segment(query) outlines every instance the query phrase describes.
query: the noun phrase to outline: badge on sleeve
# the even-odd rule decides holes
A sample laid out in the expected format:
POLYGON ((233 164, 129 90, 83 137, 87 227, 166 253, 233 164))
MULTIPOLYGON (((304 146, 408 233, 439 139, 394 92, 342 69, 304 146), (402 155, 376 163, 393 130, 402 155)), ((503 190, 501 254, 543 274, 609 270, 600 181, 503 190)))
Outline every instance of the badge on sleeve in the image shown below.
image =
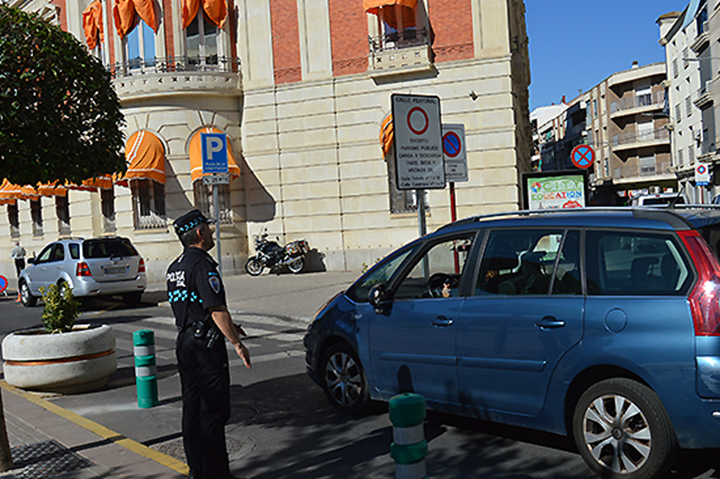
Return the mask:
POLYGON ((221 287, 221 283, 219 277, 215 276, 210 276, 208 280, 211 287, 213 291, 217 294, 220 292, 221 287))

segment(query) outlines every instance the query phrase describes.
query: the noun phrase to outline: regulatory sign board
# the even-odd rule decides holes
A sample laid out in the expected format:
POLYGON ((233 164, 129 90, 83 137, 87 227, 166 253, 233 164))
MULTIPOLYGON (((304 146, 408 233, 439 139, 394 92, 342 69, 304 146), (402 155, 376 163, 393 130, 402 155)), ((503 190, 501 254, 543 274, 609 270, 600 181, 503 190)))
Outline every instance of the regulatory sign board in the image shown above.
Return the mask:
POLYGON ((708 165, 703 163, 700 163, 695 166, 694 172, 695 170, 695 181, 697 186, 705 186, 709 185, 710 179, 710 173, 708 165))
POLYGON ((4 276, 0 275, 0 293, 4 292, 5 290, 8 286, 8 280, 4 276))
POLYGON ((571 160, 572 164, 578 168, 582 169, 586 169, 591 167, 594 163, 595 159, 595 153, 592 147, 582 144, 577 146, 572 150, 571 155, 571 160))
POLYGON ((393 94, 391 98, 393 119, 397 180, 397 187, 402 190, 415 189, 443 189, 446 183, 443 156, 441 115, 440 108, 440 99, 436 96, 393 94))
POLYGON ((443 150, 444 156, 446 181, 451 182, 466 182, 469 180, 465 142, 465 132, 463 124, 442 124, 443 142, 443 150))
POLYGON ((203 185, 218 185, 229 184, 229 177, 230 177, 229 173, 222 173, 220 174, 216 174, 205 176, 203 178, 203 185))
POLYGON ((202 164, 203 174, 228 173, 227 136, 223 133, 201 133, 202 157, 202 164))

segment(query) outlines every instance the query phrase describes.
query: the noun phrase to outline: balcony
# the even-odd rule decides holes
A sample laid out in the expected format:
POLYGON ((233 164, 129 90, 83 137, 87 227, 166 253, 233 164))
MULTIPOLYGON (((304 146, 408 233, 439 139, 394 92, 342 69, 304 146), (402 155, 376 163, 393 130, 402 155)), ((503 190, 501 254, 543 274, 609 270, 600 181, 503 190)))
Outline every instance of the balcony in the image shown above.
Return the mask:
POLYGON ((210 94, 222 96, 241 96, 242 90, 239 59, 235 57, 223 57, 213 56, 204 58, 198 57, 157 57, 151 60, 135 60, 128 62, 111 64, 107 67, 113 79, 113 84, 121 101, 152 97, 185 96, 197 94, 210 94))
POLYGON ((636 181, 639 179, 653 179, 657 180, 666 179, 675 179, 674 174, 667 172, 671 165, 670 162, 656 162, 651 165, 643 165, 635 164, 622 166, 613 170, 614 183, 627 183, 636 181))
POLYGON ((662 91, 641 95, 636 96, 634 95, 627 98, 621 98, 611 103, 610 108, 610 115, 612 119, 644 113, 663 109, 665 101, 665 93, 662 91))
POLYGON ((689 46, 696 54, 700 52, 709 45, 709 26, 707 21, 700 23, 698 23, 699 31, 696 37, 689 46))
POLYGON ((395 32, 374 37, 369 36, 369 52, 368 57, 370 75, 375 78, 379 77, 423 71, 430 71, 434 69, 432 61, 428 35, 426 29, 407 29, 402 32, 395 32))
POLYGON ((712 90, 712 84, 713 80, 708 80, 703 82, 701 87, 698 91, 693 101, 696 107, 703 109, 708 105, 713 103, 712 90))
POLYGON ((644 147, 656 146, 670 143, 670 138, 669 131, 665 128, 661 128, 646 132, 630 132, 612 136, 612 148, 614 152, 644 147))

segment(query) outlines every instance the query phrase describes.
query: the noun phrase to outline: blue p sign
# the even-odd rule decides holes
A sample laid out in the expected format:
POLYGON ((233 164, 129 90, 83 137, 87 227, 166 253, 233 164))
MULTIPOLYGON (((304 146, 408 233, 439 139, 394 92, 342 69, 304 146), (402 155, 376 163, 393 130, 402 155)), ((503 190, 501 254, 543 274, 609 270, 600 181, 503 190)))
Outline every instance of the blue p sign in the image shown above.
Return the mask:
POLYGON ((227 142, 226 134, 222 133, 201 133, 202 155, 203 174, 228 173, 228 159, 226 142, 227 142))

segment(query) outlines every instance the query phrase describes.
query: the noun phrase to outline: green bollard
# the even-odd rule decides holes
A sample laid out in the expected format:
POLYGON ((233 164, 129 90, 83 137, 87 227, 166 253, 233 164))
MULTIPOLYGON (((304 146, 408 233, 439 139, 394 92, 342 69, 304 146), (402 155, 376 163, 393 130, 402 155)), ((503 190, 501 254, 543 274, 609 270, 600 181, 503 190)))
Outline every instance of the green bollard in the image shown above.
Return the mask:
POLYGON ((396 464, 396 479, 427 479, 425 461, 428 451, 428 444, 424 437, 424 420, 426 416, 426 404, 423 396, 412 393, 404 393, 389 399, 389 417, 393 427, 393 442, 391 446, 391 456, 396 464))
POLYGON ((157 378, 154 339, 154 332, 151 330, 140 330, 133 333, 136 380, 138 403, 139 408, 150 408, 158 405, 158 399, 157 378))

